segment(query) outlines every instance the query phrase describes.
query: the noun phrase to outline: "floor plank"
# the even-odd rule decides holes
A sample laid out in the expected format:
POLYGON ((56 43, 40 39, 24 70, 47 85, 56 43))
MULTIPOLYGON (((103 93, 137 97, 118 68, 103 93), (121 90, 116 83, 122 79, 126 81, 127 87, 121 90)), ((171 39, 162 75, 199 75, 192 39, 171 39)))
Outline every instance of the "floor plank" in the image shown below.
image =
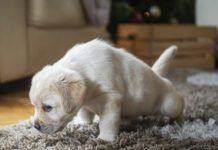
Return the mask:
POLYGON ((33 108, 29 101, 28 96, 28 90, 20 90, 13 92, 8 92, 10 93, 0 95, 0 127, 2 127, 6 125, 13 124, 17 123, 28 118, 32 115, 33 115, 33 108))

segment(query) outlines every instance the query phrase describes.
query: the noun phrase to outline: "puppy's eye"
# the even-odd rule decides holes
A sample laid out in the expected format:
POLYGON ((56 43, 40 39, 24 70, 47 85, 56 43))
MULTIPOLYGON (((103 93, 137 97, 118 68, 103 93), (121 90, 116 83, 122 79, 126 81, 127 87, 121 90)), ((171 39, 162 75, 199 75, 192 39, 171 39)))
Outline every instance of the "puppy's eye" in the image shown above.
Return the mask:
POLYGON ((44 105, 43 108, 44 111, 46 112, 50 112, 52 110, 52 106, 48 105, 44 105))

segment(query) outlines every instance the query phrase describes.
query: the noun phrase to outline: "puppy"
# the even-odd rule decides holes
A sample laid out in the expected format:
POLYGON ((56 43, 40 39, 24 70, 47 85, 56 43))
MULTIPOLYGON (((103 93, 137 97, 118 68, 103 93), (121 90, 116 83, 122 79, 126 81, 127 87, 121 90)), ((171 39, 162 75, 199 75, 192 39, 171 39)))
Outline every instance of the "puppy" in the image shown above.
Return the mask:
POLYGON ((34 127, 42 133, 51 134, 61 130, 77 115, 82 123, 92 123, 94 115, 98 115, 100 119, 99 124, 100 133, 98 138, 108 141, 113 141, 118 134, 120 121, 122 119, 130 119, 141 115, 158 114, 175 119, 182 117, 184 104, 183 99, 175 89, 169 80, 163 77, 167 71, 177 48, 173 46, 167 49, 158 60, 151 68, 139 59, 121 49, 115 48, 109 44, 101 40, 96 39, 89 42, 77 45, 67 52, 65 56, 53 65, 46 66, 33 77, 30 92, 31 103, 35 106, 34 123, 34 127))

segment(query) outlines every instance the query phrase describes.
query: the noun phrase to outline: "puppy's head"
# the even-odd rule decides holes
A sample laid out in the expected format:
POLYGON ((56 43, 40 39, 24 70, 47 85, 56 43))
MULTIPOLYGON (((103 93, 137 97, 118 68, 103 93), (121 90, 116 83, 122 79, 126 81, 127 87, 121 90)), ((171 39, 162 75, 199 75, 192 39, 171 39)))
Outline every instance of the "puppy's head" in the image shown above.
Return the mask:
POLYGON ((82 103, 86 87, 83 79, 78 73, 71 70, 55 66, 47 66, 44 68, 33 77, 30 92, 29 94, 31 102, 35 108, 34 123, 34 127, 42 133, 51 134, 63 129, 72 118, 76 114, 82 103))

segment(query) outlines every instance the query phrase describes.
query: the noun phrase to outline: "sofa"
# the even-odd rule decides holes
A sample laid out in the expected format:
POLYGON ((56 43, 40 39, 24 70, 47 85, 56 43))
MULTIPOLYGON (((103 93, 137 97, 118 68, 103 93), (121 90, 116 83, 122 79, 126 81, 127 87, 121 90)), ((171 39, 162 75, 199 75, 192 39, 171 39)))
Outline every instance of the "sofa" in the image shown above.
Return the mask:
POLYGON ((51 64, 56 61, 64 55, 68 49, 70 49, 75 43, 88 41, 97 37, 105 39, 109 38, 105 28, 109 16, 110 4, 109 0, 0 0, 0 11, 1 9, 0 18, 0 84, 30 76, 42 68, 45 64, 51 64))

